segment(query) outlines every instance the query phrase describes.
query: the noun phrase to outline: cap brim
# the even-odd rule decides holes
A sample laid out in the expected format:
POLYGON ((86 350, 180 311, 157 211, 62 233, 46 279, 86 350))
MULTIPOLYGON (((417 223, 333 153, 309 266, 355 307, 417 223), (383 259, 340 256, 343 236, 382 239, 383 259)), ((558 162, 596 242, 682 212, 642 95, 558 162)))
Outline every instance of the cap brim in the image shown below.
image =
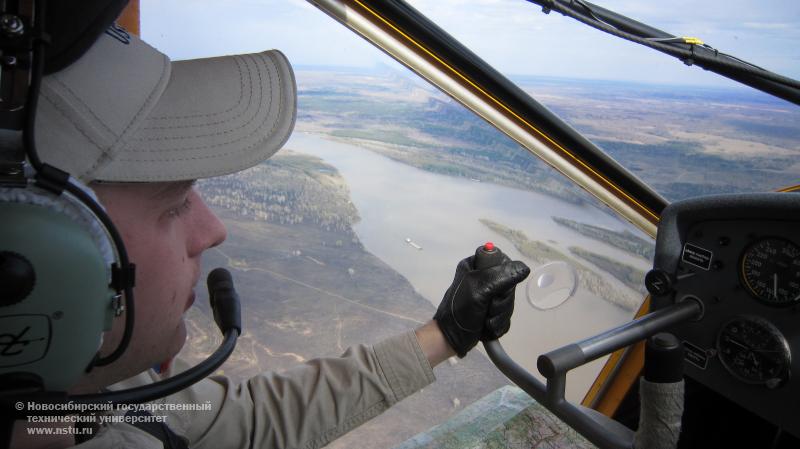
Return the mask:
POLYGON ((294 76, 288 61, 281 52, 273 50, 262 53, 173 62, 168 85, 154 107, 133 133, 125 133, 124 141, 111 161, 100 168, 91 176, 95 179, 109 181, 174 181, 210 177, 233 173, 257 164, 275 153, 287 140, 293 128, 296 114, 296 96, 294 76))

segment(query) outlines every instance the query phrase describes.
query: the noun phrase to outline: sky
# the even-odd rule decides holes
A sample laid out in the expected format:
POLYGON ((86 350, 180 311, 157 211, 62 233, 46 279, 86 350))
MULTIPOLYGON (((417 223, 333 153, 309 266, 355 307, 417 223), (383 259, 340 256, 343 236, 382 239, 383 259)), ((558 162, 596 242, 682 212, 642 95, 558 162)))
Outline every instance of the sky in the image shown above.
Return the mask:
MULTIPOLYGON (((687 67, 677 59, 603 33, 556 13, 544 14, 538 6, 523 0, 406 0, 504 74, 563 77, 682 85, 739 86, 734 82, 696 67, 687 67)), ((281 49, 295 66, 374 67, 383 65, 400 67, 387 56, 304 0, 141 0, 141 36, 148 42, 174 59, 181 59, 261 51, 272 48, 281 49)), ((789 77, 800 79, 800 0, 708 0, 701 2, 689 0, 595 0, 594 3, 675 35, 697 37, 721 51, 789 77)))

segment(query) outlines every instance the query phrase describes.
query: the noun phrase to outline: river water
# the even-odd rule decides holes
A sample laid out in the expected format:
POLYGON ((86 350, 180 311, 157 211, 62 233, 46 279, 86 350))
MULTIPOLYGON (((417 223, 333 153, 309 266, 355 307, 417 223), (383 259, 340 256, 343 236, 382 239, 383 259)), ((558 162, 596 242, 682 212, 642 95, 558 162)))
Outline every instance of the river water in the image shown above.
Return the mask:
MULTIPOLYGON (((639 234, 632 226, 591 205, 574 205, 547 195, 422 171, 351 144, 331 140, 315 135, 295 132, 285 148, 317 156, 338 170, 349 186, 351 198, 361 217, 354 229, 365 248, 408 279, 420 294, 437 306, 452 280, 457 262, 473 253, 476 247, 491 240, 513 259, 523 260, 534 270, 537 264, 521 256, 510 243, 479 222, 482 217, 515 229, 523 230, 529 239, 545 241, 567 253, 569 245, 583 247, 646 270, 648 262, 583 236, 554 222, 551 217, 556 216, 617 230, 628 229, 639 234), (409 244, 407 238, 421 249, 409 244)), ((517 299, 510 332, 500 340, 508 353, 519 363, 537 375, 536 358, 542 353, 587 337, 630 320, 633 314, 580 288, 563 305, 547 310, 538 309, 526 302, 529 278, 517 290, 517 299)), ((571 372, 568 377, 567 397, 575 402, 581 400, 602 366, 602 359, 571 372)), ((615 286, 623 288, 622 284, 612 280, 615 286)))

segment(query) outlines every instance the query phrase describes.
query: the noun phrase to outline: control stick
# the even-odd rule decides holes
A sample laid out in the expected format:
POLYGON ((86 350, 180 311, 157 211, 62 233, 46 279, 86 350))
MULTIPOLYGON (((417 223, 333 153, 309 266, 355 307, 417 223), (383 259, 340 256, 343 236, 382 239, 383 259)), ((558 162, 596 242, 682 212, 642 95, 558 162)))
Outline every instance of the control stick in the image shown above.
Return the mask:
MULTIPOLYGON (((682 369, 682 352, 679 345, 673 345, 669 337, 661 336, 653 339, 649 360, 653 374, 642 380, 656 386, 648 385, 643 395, 642 410, 644 431, 637 437, 630 429, 592 409, 570 403, 565 399, 566 377, 568 371, 659 333, 679 323, 698 318, 703 311, 699 301, 685 300, 659 310, 588 339, 559 348, 539 357, 537 365, 541 374, 548 378, 545 385, 510 358, 498 340, 484 341, 484 347, 491 360, 509 379, 571 427, 602 449, 644 449, 676 447, 682 411, 682 369), (651 446, 652 438, 660 438, 663 434, 672 435, 664 441, 664 445, 651 446), (658 393, 664 388, 671 389, 667 401, 677 401, 680 397, 680 404, 662 402, 665 396, 658 393), (660 379, 656 373, 668 367, 669 379, 660 379), (657 422, 666 418, 666 429, 657 422), (665 415, 660 414, 662 410, 667 410, 665 415)), ((490 242, 476 249, 475 265, 483 267, 499 263, 494 258, 502 258, 502 253, 490 242)))
POLYGON ((475 269, 482 269, 494 266, 499 265, 503 262, 503 253, 491 242, 487 242, 476 249, 474 261, 475 269))

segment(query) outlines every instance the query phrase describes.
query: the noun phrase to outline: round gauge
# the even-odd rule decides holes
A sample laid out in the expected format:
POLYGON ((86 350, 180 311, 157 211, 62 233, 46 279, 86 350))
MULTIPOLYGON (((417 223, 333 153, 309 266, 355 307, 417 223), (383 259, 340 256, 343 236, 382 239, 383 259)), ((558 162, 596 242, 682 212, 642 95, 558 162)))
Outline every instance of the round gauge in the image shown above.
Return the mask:
POLYGON ((746 289, 756 298, 771 305, 780 306, 800 303, 800 247, 786 240, 778 238, 766 238, 758 241, 747 248, 743 254, 741 262, 741 271, 743 283, 746 289))
POLYGON ((726 369, 735 377, 741 381, 750 384, 762 384, 772 389, 785 383, 789 377, 791 361, 791 353, 788 343, 778 329, 765 319, 752 316, 743 316, 732 319, 724 325, 717 336, 717 347, 720 360, 726 369))

